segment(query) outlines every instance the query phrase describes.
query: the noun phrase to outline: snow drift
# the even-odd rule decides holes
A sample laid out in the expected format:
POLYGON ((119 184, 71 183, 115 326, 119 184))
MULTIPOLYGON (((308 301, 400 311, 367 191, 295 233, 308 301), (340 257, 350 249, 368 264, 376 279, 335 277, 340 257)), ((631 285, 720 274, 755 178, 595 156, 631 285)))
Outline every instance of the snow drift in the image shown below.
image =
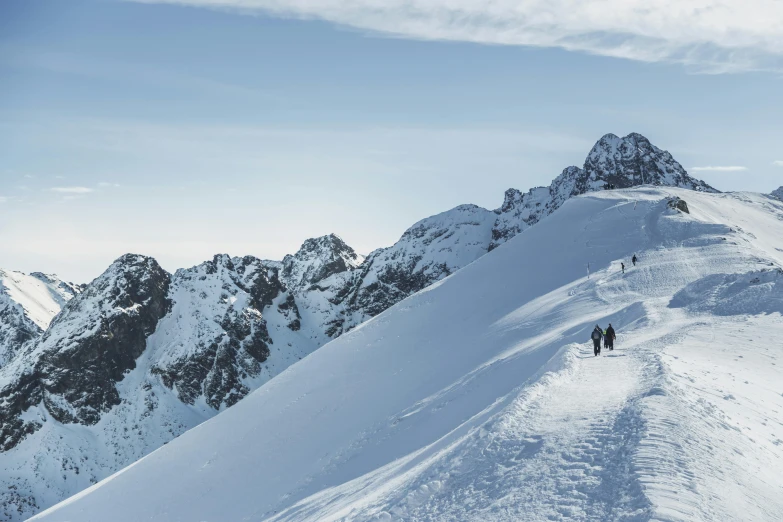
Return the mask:
POLYGON ((46 521, 225 520, 771 520, 783 518, 783 381, 777 361, 783 356, 780 269, 783 264, 783 205, 758 194, 722 194, 647 187, 596 193, 569 199, 560 210, 461 270, 410 297, 296 363, 232 407, 113 476, 33 518, 46 521), (594 324, 612 323, 619 333, 615 351, 595 359, 585 343, 594 324), (677 196, 688 202, 689 215, 669 207, 668 202, 677 196), (633 253, 641 260, 635 268, 629 264, 633 253))

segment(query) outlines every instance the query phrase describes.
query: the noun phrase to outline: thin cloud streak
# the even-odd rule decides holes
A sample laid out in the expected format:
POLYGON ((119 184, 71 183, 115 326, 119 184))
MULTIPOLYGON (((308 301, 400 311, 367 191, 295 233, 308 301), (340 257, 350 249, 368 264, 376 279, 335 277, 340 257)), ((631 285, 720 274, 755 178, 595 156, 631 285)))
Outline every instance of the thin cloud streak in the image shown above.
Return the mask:
POLYGON ((651 3, 646 0, 528 0, 497 0, 489 3, 472 0, 435 0, 412 2, 405 0, 210 0, 130 0, 145 3, 169 3, 228 10, 249 14, 261 13, 286 18, 319 19, 338 24, 399 37, 426 40, 464 41, 487 44, 553 47, 639 61, 680 63, 702 73, 730 73, 756 70, 783 71, 783 35, 779 24, 783 17, 783 3, 776 0, 749 0, 741 3, 734 0, 662 0, 651 3))
POLYGON ((699 172, 700 171, 726 172, 734 172, 745 171, 749 169, 744 166, 702 166, 700 167, 691 167, 690 170, 699 172))
POLYGON ((93 192, 93 189, 86 187, 75 186, 73 187, 54 187, 49 190, 60 193, 73 194, 87 194, 93 192))
POLYGON ((783 160, 776 160, 775 162, 774 160, 772 164, 776 166, 780 166, 783 167, 783 160))

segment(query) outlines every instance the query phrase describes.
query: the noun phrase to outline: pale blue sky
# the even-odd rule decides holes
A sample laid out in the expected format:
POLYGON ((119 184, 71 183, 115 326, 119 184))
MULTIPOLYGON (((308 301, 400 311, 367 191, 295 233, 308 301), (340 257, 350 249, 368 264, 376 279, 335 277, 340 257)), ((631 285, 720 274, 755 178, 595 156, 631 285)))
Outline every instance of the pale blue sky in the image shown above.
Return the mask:
MULTIPOLYGON (((55 272, 81 283, 95 277, 115 258, 128 251, 156 256, 167 270, 193 265, 219 252, 279 259, 309 237, 335 232, 362 253, 393 243, 406 228, 421 218, 469 201, 492 209, 500 205, 504 189, 547 185, 566 165, 581 164, 593 143, 604 133, 640 132, 674 155, 692 174, 723 190, 769 191, 783 184, 783 39, 764 21, 731 16, 734 32, 713 30, 701 16, 697 25, 684 14, 664 30, 632 11, 617 19, 592 21, 589 13, 539 25, 513 3, 495 2, 498 13, 450 13, 451 6, 472 3, 432 0, 428 11, 411 13, 393 1, 358 0, 353 3, 292 1, 284 12, 271 0, 187 0, 180 5, 99 0, 5 0, 0 6, 0 267, 55 272), (515 21, 499 27, 492 16, 515 21), (698 170, 694 167, 736 167, 728 170, 698 170), (220 2, 222 10, 202 7, 220 2)), ((764 0, 754 0, 774 20, 782 12, 764 0)))

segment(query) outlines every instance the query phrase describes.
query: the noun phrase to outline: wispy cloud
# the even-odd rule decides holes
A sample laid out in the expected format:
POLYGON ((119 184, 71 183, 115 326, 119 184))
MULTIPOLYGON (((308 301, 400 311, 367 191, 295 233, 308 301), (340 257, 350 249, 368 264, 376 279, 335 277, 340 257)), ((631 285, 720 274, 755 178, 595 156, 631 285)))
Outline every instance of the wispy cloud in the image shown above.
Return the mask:
POLYGON ((733 172, 744 171, 749 170, 744 166, 701 166, 697 167, 691 167, 690 170, 693 171, 703 171, 726 172, 733 172))
POLYGON ((774 160, 772 164, 776 166, 780 166, 783 167, 783 160, 776 160, 775 162, 774 160))
POLYGON ((9 198, 4 196, 0 196, 0 203, 5 203, 7 202, 9 198))
POLYGON ((73 194, 87 194, 95 191, 91 188, 78 186, 73 186, 71 187, 54 187, 49 190, 60 193, 73 194))
POLYGON ((119 188, 121 185, 117 183, 105 182, 102 182, 98 183, 98 186, 102 188, 119 188))
POLYGON ((565 0, 496 0, 489 2, 474 0, 432 0, 415 2, 401 0, 134 0, 146 3, 170 3, 232 10, 247 14, 262 13, 282 17, 307 19, 314 18, 365 30, 414 39, 464 41, 490 44, 550 47, 650 62, 674 62, 694 67, 701 72, 719 73, 755 70, 783 70, 783 32, 779 29, 783 16, 783 3, 778 0, 661 0, 597 0, 587 1, 565 0))

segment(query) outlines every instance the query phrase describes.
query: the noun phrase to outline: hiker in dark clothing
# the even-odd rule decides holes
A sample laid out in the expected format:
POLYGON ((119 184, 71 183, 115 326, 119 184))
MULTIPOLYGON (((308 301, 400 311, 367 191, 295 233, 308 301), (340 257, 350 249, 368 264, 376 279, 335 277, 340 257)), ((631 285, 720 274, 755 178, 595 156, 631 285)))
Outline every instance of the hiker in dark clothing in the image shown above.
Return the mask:
POLYGON ((601 348, 601 341, 604 336, 602 330, 597 324, 591 335, 594 345, 594 355, 596 356, 600 354, 601 348))
POLYGON ((621 261, 621 266, 622 272, 624 275, 625 267, 624 262, 623 264, 621 261))
POLYGON ((616 337, 614 329, 610 323, 605 333, 604 338, 604 347, 611 351, 613 348, 613 342, 616 337))
POLYGON ((637 259, 636 255, 635 254, 632 258, 632 262, 635 267, 637 260, 637 259))

